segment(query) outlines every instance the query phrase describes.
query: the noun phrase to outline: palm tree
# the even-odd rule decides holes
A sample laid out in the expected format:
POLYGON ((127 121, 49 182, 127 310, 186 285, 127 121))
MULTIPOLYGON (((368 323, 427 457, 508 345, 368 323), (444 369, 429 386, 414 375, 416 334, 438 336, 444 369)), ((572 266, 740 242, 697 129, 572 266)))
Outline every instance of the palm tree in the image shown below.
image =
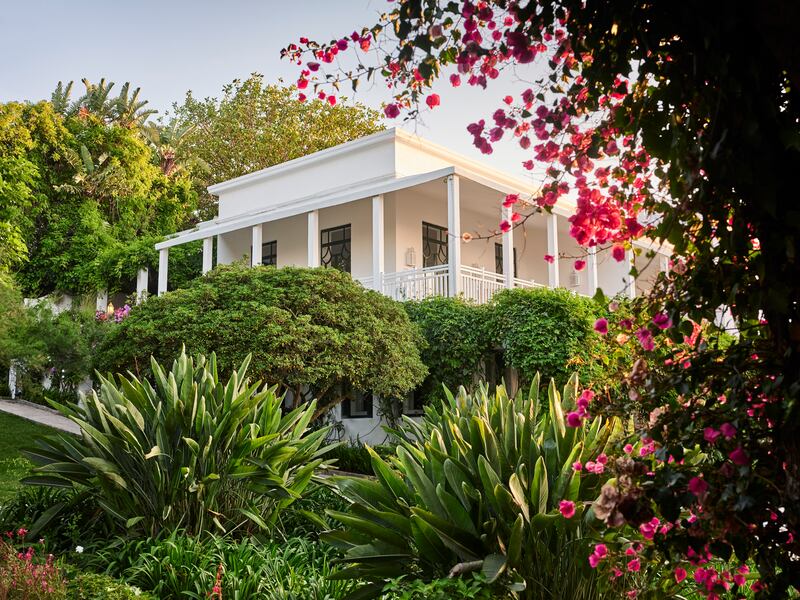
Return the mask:
POLYGON ((187 141, 190 133, 194 131, 195 125, 183 125, 176 119, 172 119, 168 125, 149 123, 142 127, 142 133, 158 157, 161 170, 165 175, 170 176, 187 167, 196 166, 205 171, 209 168, 207 164, 199 158, 187 157, 185 152, 180 151, 187 141))
POLYGON ((131 128, 143 125, 149 117, 157 113, 155 109, 144 109, 148 102, 147 100, 139 100, 140 87, 137 87, 129 97, 130 83, 126 82, 122 87, 118 96, 114 102, 115 114, 115 119, 118 124, 122 126, 131 128))

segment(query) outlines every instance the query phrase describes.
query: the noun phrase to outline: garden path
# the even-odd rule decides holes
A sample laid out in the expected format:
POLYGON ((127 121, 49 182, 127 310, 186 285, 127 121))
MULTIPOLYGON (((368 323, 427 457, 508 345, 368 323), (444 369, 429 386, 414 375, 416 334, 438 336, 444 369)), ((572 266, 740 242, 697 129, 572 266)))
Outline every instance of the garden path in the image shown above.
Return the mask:
POLYGON ((0 411, 12 414, 40 424, 46 425, 59 430, 75 434, 80 434, 80 428, 74 423, 54 410, 27 402, 7 399, 0 399, 0 411))

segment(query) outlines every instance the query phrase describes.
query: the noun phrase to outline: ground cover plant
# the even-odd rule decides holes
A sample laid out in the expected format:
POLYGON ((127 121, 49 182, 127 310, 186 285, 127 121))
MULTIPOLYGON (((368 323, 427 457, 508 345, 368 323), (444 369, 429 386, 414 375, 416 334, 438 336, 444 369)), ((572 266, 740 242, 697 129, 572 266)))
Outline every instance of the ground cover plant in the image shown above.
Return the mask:
POLYGON ((376 597, 389 579, 408 574, 427 580, 479 571, 502 593, 515 592, 525 599, 554 598, 588 599, 598 597, 598 579, 587 561, 592 551, 591 536, 600 524, 590 507, 605 480, 606 451, 623 432, 617 419, 585 418, 591 392, 579 390, 577 376, 572 377, 560 395, 552 381, 545 394, 540 395, 538 377, 532 384, 529 394, 510 399, 501 385, 491 394, 484 385, 474 394, 449 394, 440 407, 429 406, 420 424, 407 419, 407 435, 411 438, 398 447, 397 456, 386 462, 372 451, 372 464, 377 480, 343 477, 334 480, 341 494, 353 503, 348 511, 328 513, 344 527, 325 534, 322 538, 343 550, 349 568, 337 576, 359 578, 372 582, 361 590, 376 597))
POLYGON ((21 455, 20 449, 28 443, 33 437, 47 435, 55 433, 51 428, 37 424, 17 416, 0 411, 0 463, 0 505, 4 505, 9 500, 19 491, 22 486, 20 480, 28 474, 33 464, 21 455))
POLYGON ((319 414, 341 401, 354 389, 368 390, 389 398, 400 398, 422 380, 426 369, 419 358, 418 335, 399 303, 373 291, 366 290, 345 273, 332 269, 249 267, 241 263, 217 268, 184 289, 155 298, 133 309, 124 322, 107 336, 98 352, 98 366, 101 371, 133 371, 146 376, 150 355, 161 361, 170 359, 184 344, 190 352, 216 352, 220 369, 227 373, 251 353, 250 369, 254 376, 272 384, 280 384, 292 391, 295 405, 305 399, 318 398, 319 414))
POLYGON ((327 428, 309 429, 316 405, 312 402, 282 415, 283 398, 274 389, 246 379, 249 358, 224 382, 219 376, 215 355, 191 358, 183 351, 168 371, 153 359, 151 365, 154 384, 123 375, 101 380, 99 391, 86 398, 82 406, 53 405, 81 427, 82 437, 74 438, 64 435, 41 438, 24 453, 36 464, 35 475, 26 479, 26 483, 62 487, 87 487, 94 493, 100 506, 118 521, 120 527, 150 534, 180 526, 191 532, 270 529, 281 510, 300 497, 323 461, 327 428))

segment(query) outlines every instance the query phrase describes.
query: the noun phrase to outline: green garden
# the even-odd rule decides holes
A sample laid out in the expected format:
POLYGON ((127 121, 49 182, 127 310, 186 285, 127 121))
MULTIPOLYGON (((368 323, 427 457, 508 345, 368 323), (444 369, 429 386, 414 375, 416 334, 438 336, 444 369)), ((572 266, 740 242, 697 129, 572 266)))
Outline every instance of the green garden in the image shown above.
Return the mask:
POLYGON ((256 74, 227 83, 216 97, 199 98, 191 92, 159 116, 132 84, 107 81, 58 82, 48 100, 0 102, 0 372, 11 374, 0 382, 0 600, 447 600, 755 599, 798 598, 800 587, 800 222, 795 179, 800 166, 800 13, 792 3, 778 0, 744 8, 714 0, 705 3, 465 0, 394 0, 377 16, 323 41, 287 38, 280 56, 298 75, 291 85, 256 74), (479 158, 508 143, 525 154, 521 166, 540 187, 531 197, 497 196, 498 223, 455 240, 502 250, 506 284, 481 305, 458 296, 396 301, 335 268, 225 264, 206 269, 199 241, 171 248, 168 292, 136 297, 137 277, 148 268, 147 290, 156 290, 157 242, 216 217, 217 201, 207 187, 367 136, 398 120, 431 120, 465 88, 485 95, 466 131, 479 158), (514 287, 515 249, 493 241, 568 208, 569 233, 580 255, 542 256, 547 263, 566 261, 575 275, 602 252, 630 266, 629 281, 666 246, 671 255, 643 293, 585 296, 567 288, 514 287), (364 395, 373 398, 384 442, 372 445, 346 435, 342 416, 364 395), (80 429, 78 436, 9 414, 10 396, 59 414, 80 429), (379 108, 344 97, 377 82, 384 95, 379 108), (514 95, 492 97, 492 84, 519 68, 514 95))

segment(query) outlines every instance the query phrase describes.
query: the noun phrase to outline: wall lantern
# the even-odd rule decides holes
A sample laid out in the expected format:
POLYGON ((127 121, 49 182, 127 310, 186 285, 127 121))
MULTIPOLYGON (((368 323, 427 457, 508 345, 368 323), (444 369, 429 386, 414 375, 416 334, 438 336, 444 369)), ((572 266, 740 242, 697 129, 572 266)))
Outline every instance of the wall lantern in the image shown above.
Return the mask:
POLYGON ((406 250, 405 257, 406 266, 411 267, 416 267, 416 253, 414 247, 410 247, 406 250))

